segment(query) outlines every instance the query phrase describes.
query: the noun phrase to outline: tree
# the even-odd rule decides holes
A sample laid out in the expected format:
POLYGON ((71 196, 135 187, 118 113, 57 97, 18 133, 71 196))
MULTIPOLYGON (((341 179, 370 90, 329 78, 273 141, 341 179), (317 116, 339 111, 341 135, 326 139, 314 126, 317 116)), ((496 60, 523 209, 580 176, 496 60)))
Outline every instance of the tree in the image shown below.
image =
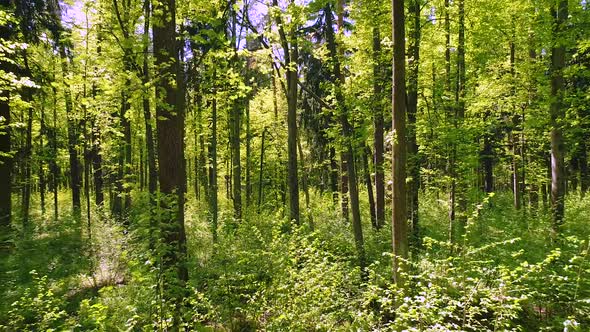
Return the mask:
MULTIPOLYGON (((288 138, 288 180, 290 215, 288 217, 298 225, 300 221, 299 196, 298 170, 297 161, 297 107, 298 85, 298 75, 297 66, 299 55, 296 32, 297 27, 295 22, 291 22, 289 31, 285 31, 285 26, 279 13, 275 13, 275 21, 278 27, 280 38, 280 42, 283 50, 286 88, 285 94, 286 94, 288 107, 287 116, 288 138)), ((275 9, 279 9, 278 0, 273 0, 272 5, 275 9)), ((294 7, 294 0, 290 0, 290 5, 294 7)))
POLYGON ((160 203, 160 222, 162 238, 165 248, 162 259, 162 267, 165 271, 163 283, 165 294, 175 308, 174 328, 178 330, 180 322, 179 312, 184 295, 184 288, 188 278, 188 271, 185 263, 186 257, 186 238, 184 222, 184 187, 186 183, 186 176, 184 160, 184 111, 180 99, 184 93, 180 88, 182 79, 179 55, 179 44, 176 39, 176 5, 175 0, 155 1, 153 7, 153 43, 155 58, 155 65, 159 69, 156 93, 158 103, 156 108, 159 173, 160 203))
POLYGON ((565 95, 564 78, 564 74, 566 51, 566 39, 565 35, 568 13, 568 3, 564 0, 558 2, 558 9, 552 8, 554 18, 553 39, 553 43, 551 51, 551 98, 550 115, 551 137, 551 201, 553 224, 553 230, 556 234, 563 221, 565 202, 564 204, 565 192, 565 170, 564 161, 565 147, 563 139, 563 121, 565 117, 565 107, 564 99, 565 95))
POLYGON ((394 282, 400 286, 404 285, 405 260, 408 256, 407 221, 406 198, 406 162, 407 158, 406 129, 406 122, 405 55, 405 23, 404 0, 392 0, 393 35, 394 49, 393 65, 392 124, 393 129, 392 170, 393 185, 392 200, 392 214, 393 260, 393 274, 394 282))
MULTIPOLYGON (((10 93, 8 87, 2 86, 0 89, 0 187, 3 188, 0 192, 0 226, 5 227, 9 227, 11 223, 11 214, 12 172, 11 139, 10 123, 11 125, 11 112, 9 103, 10 93)), ((10 20, 0 21, 0 40, 5 43, 11 40, 14 29, 13 23, 10 20)), ((0 55, 0 71, 7 75, 13 72, 12 67, 7 54, 3 52, 0 55)), ((13 5, 11 0, 2 0, 0 3, 0 10, 9 12, 13 5)))

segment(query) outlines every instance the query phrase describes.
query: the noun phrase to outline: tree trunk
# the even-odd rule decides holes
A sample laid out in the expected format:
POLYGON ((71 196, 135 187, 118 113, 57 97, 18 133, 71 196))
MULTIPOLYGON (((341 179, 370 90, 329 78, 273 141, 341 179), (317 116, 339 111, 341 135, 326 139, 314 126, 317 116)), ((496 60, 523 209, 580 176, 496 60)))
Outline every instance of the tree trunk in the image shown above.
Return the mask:
MULTIPOLYGON (((288 183, 290 212, 289 219, 298 225, 300 221, 299 196, 299 191, 297 157, 297 119, 298 77, 297 64, 299 59, 296 30, 293 25, 288 37, 284 29, 281 17, 278 14, 275 19, 278 28, 285 59, 285 78, 287 83, 286 92, 286 96, 288 108, 287 116, 288 138, 288 183)), ((278 0, 272 0, 273 7, 278 8, 278 0)), ((289 1, 294 4, 294 0, 289 1)))
MULTIPOLYGON (((29 103, 27 110, 26 131, 25 145, 23 153, 23 166, 24 170, 23 179, 23 193, 21 211, 23 227, 27 228, 29 224, 29 215, 31 195, 31 186, 32 178, 31 180, 32 148, 32 136, 33 104, 32 106, 33 98, 31 88, 25 87, 24 90, 23 97, 24 101, 29 103)), ((32 73, 29 67, 27 53, 24 49, 23 54, 26 75, 30 77, 32 73)))
POLYGON ((412 0, 410 10, 412 14, 411 35, 408 51, 411 57, 409 64, 409 72, 407 98, 407 118, 408 124, 407 128, 408 136, 408 174, 410 178, 409 186, 408 205, 410 209, 409 215, 412 229, 412 242, 418 247, 420 241, 419 220, 419 192, 421 184, 420 173, 421 163, 416 135, 417 125, 416 121, 417 117, 418 103, 418 88, 420 53, 421 27, 420 17, 421 7, 419 0, 412 0))
MULTIPOLYGON (((364 242, 361 219, 356 168, 354 156, 353 139, 353 128, 348 119, 348 110, 342 89, 343 89, 345 78, 340 66, 340 58, 342 51, 338 52, 336 41, 332 27, 332 12, 331 7, 329 4, 325 9, 327 13, 326 19, 327 31, 327 41, 331 59, 333 63, 333 82, 335 85, 338 116, 340 120, 341 128, 343 137, 342 166, 346 168, 346 172, 352 218, 352 223, 353 231, 358 258, 358 262, 363 280, 367 278, 364 242)), ((338 0, 337 4, 338 22, 338 32, 343 34, 343 0, 338 0)), ((342 189, 343 207, 344 210, 345 195, 342 189)), ((345 186, 345 180, 341 183, 345 186)))
POLYGON ((75 118, 74 110, 72 104, 71 92, 69 82, 67 82, 66 76, 68 72, 68 59, 65 46, 61 40, 58 40, 62 71, 67 121, 68 142, 68 146, 70 166, 70 184, 72 192, 72 208, 74 217, 78 222, 81 217, 81 190, 82 182, 79 157, 78 156, 78 134, 79 126, 78 122, 75 118))
POLYGON ((167 248, 162 259, 162 265, 164 278, 163 283, 165 296, 175 307, 173 329, 178 330, 181 322, 180 311, 188 277, 188 272, 186 264, 186 237, 184 223, 184 194, 186 175, 183 149, 184 127, 184 106, 181 99, 184 95, 179 56, 179 44, 176 40, 175 0, 164 0, 154 2, 153 10, 155 24, 153 30, 153 48, 155 56, 155 66, 159 69, 156 93, 159 102, 156 107, 159 172, 159 183, 162 196, 160 203, 161 218, 160 223, 163 243, 167 248))
POLYGON ((383 100, 383 83, 385 79, 382 68, 381 59, 381 40, 379 28, 373 28, 373 78, 374 110, 374 156, 375 178, 375 205, 376 225, 379 230, 385 222, 385 205, 384 148, 384 131, 383 100))
POLYGON ((144 90, 142 99, 143 111, 146 133, 146 142, 148 174, 148 191, 150 195, 150 202, 154 203, 154 194, 156 193, 158 182, 158 171, 156 165, 156 160, 153 129, 151 114, 151 110, 150 99, 151 91, 148 85, 150 81, 149 54, 149 34, 150 18, 151 14, 150 9, 150 0, 145 0, 144 5, 144 15, 146 18, 144 24, 144 30, 143 69, 142 82, 145 90, 144 90))
POLYGON ((53 204, 54 202, 54 221, 57 221, 59 216, 58 209, 59 169, 57 163, 58 150, 57 137, 57 130, 58 132, 57 123, 57 92, 55 87, 52 88, 53 96, 53 111, 52 146, 52 156, 50 165, 52 176, 53 204))
POLYGON ((240 142, 241 124, 241 112, 242 100, 236 100, 231 108, 230 120, 231 132, 232 165, 232 186, 233 196, 232 194, 234 213, 234 218, 238 221, 242 219, 242 204, 241 181, 241 146, 240 142))
POLYGON ((553 225, 553 231, 555 235, 563 222, 564 212, 565 180, 564 157, 565 151, 562 130, 566 106, 563 101, 565 94, 564 80, 563 71, 565 67, 565 58, 566 54, 565 39, 564 33, 566 28, 568 13, 568 4, 566 0, 559 0, 557 11, 553 10, 555 26, 554 24, 553 38, 556 45, 552 47, 551 62, 551 98, 550 115, 551 137, 551 201, 553 225))
POLYGON ((265 139, 267 128, 266 130, 266 126, 263 130, 261 140, 260 160, 259 175, 258 205, 257 211, 260 213, 263 199, 263 184, 264 186, 263 180, 264 182, 263 173, 264 160, 265 146, 265 139))
POLYGON ((379 230, 379 225, 376 219, 376 212, 374 196, 373 191, 373 184, 372 184, 369 160, 369 156, 371 156, 371 151, 370 147, 366 144, 363 154, 363 158, 364 176, 365 184, 367 188, 368 199, 369 203, 369 209, 372 225, 374 229, 379 230))
POLYGON ((393 280, 400 287, 405 284, 404 273, 407 269, 404 262, 408 255, 407 221, 406 204, 406 134, 406 116, 405 65, 405 33, 404 0, 392 0, 393 34, 394 49, 393 62, 393 100, 392 127, 394 132, 392 160, 392 175, 393 181, 392 204, 392 218, 393 262, 393 280))
POLYGON ((251 141, 252 139, 250 123, 250 103, 247 99, 245 108, 246 110, 246 166, 245 164, 246 170, 246 179, 245 177, 246 185, 246 206, 250 208, 252 197, 251 168, 251 141))
MULTIPOLYGON (((0 188, 3 188, 0 191, 0 226, 3 232, 11 226, 11 202, 12 180, 12 165, 13 163, 11 154, 11 131, 10 127, 11 123, 10 104, 10 94, 8 90, 4 89, 0 89, 0 188)), ((0 27, 0 39, 7 41, 11 39, 13 29, 6 21, 0 27)), ((10 62, 0 59, 0 70, 7 73, 12 71, 10 62)), ((8 8, 12 7, 12 0, 0 0, 0 5, 4 8, 8 8)))
POLYGON ((42 215, 44 216, 46 212, 46 188, 47 188, 45 175, 44 164, 46 156, 45 152, 44 141, 43 139, 46 134, 45 121, 45 110, 44 99, 41 103, 40 119, 39 152, 40 157, 39 160, 39 188, 41 211, 42 215))
POLYGON ((213 239, 215 243, 217 240, 218 209, 218 192, 217 169, 217 100, 215 96, 215 91, 213 91, 214 96, 212 102, 211 127, 211 134, 209 148, 209 192, 210 190, 209 196, 210 210, 212 226, 213 239))
MULTIPOLYGON (((494 191, 493 163, 493 137, 494 135, 493 130, 487 130, 484 132, 483 143, 483 148, 480 155, 480 159, 483 166, 484 177, 483 181, 484 185, 483 188, 485 193, 490 193, 494 191)), ((491 112, 487 110, 484 116, 484 121, 488 120, 491 112)))
POLYGON ((313 218, 311 214, 310 201, 309 185, 308 180, 308 175, 310 170, 306 169, 306 163, 302 147, 300 137, 297 142, 298 146, 299 157, 301 168, 303 172, 302 177, 302 183, 305 197, 306 209, 306 215, 311 229, 313 229, 313 218))
POLYGON ((329 148, 330 168, 330 186, 333 198, 333 202, 335 206, 338 204, 339 198, 338 200, 339 195, 338 190, 338 164, 336 158, 336 152, 333 146, 329 148))
POLYGON ((343 222, 349 222, 349 188, 348 181, 349 183, 348 169, 347 164, 348 160, 346 152, 341 152, 340 157, 340 187, 341 209, 341 214, 343 222))

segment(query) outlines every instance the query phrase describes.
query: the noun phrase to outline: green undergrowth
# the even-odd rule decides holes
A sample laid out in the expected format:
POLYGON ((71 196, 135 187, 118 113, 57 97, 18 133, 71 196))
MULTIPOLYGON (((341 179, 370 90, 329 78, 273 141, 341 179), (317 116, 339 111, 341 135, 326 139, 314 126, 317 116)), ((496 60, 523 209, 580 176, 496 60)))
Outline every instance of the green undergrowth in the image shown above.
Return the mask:
MULTIPOLYGON (((566 220, 558 237, 553 237, 548 212, 544 210, 513 210, 510 194, 497 194, 470 208, 465 235, 452 245, 448 241, 447 203, 434 195, 422 194, 420 217, 422 246, 412 250, 407 287, 397 288, 391 281, 390 224, 378 231, 371 229, 366 202, 362 202, 368 278, 361 280, 350 223, 342 220, 329 195, 314 193, 301 225, 289 225, 282 211, 258 213, 256 207, 245 211, 245 220, 237 221, 227 212, 220 213, 218 242, 213 240, 205 204, 190 199, 186 207, 190 281, 183 316, 187 330, 216 331, 331 331, 335 330, 380 331, 507 331, 555 330, 582 331, 590 329, 590 258, 588 254, 590 198, 571 195, 567 202, 566 220)), ((158 286, 160 275, 157 258, 150 254, 148 197, 136 195, 127 228, 104 213, 93 211, 90 234, 84 222, 78 223, 66 215, 57 222, 36 214, 34 227, 21 233, 11 250, 2 252, 0 264, 6 271, 1 278, 0 330, 150 331, 167 329, 171 321, 170 311, 158 286)))

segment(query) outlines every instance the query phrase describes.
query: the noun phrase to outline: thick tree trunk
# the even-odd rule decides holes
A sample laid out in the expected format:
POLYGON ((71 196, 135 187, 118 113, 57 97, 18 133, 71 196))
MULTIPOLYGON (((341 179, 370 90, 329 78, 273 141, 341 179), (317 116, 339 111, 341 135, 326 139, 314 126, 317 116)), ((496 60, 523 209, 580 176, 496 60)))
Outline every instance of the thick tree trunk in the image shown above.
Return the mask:
POLYGON ((564 101, 565 88, 563 71, 565 67, 565 58, 566 54, 565 39, 564 33, 566 28, 568 13, 568 4, 566 0, 559 0, 557 11, 553 10, 555 23, 554 27, 553 36, 555 44, 552 49, 551 60, 551 97, 550 115, 551 137, 551 201, 553 225, 553 231, 556 235, 563 221, 564 213, 565 179, 564 159, 565 149, 563 138, 563 121, 565 117, 565 107, 564 101))
POLYGON ((393 64, 393 100, 392 127, 394 132, 392 160, 392 175, 393 181, 392 204, 392 220, 393 262, 393 280, 400 287, 405 284, 404 274, 406 267, 404 261, 408 256, 407 214, 406 205, 406 147, 406 116, 405 61, 405 33, 404 0, 392 0, 393 34, 394 49, 393 64))
POLYGON ((176 40, 175 0, 158 1, 153 3, 155 24, 153 30, 153 42, 156 66, 159 70, 156 93, 158 102, 156 110, 157 118, 157 131, 160 191, 163 196, 160 203, 161 217, 160 223, 163 242, 167 248, 162 259, 165 297, 175 305, 175 311, 173 323, 173 329, 180 329, 180 309, 185 292, 186 283, 188 279, 188 272, 186 264, 186 237, 184 223, 184 194, 186 175, 183 149, 184 127, 184 105, 181 99, 184 95, 183 86, 183 78, 179 75, 181 71, 179 56, 179 44, 176 40))

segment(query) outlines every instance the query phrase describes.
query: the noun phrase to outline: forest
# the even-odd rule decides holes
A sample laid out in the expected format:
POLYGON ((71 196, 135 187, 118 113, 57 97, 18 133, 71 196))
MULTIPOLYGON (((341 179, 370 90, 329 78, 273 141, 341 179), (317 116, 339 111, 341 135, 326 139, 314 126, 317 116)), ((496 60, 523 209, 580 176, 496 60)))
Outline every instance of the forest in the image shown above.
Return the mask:
POLYGON ((583 0, 0 0, 0 331, 590 331, 590 4, 583 0))

